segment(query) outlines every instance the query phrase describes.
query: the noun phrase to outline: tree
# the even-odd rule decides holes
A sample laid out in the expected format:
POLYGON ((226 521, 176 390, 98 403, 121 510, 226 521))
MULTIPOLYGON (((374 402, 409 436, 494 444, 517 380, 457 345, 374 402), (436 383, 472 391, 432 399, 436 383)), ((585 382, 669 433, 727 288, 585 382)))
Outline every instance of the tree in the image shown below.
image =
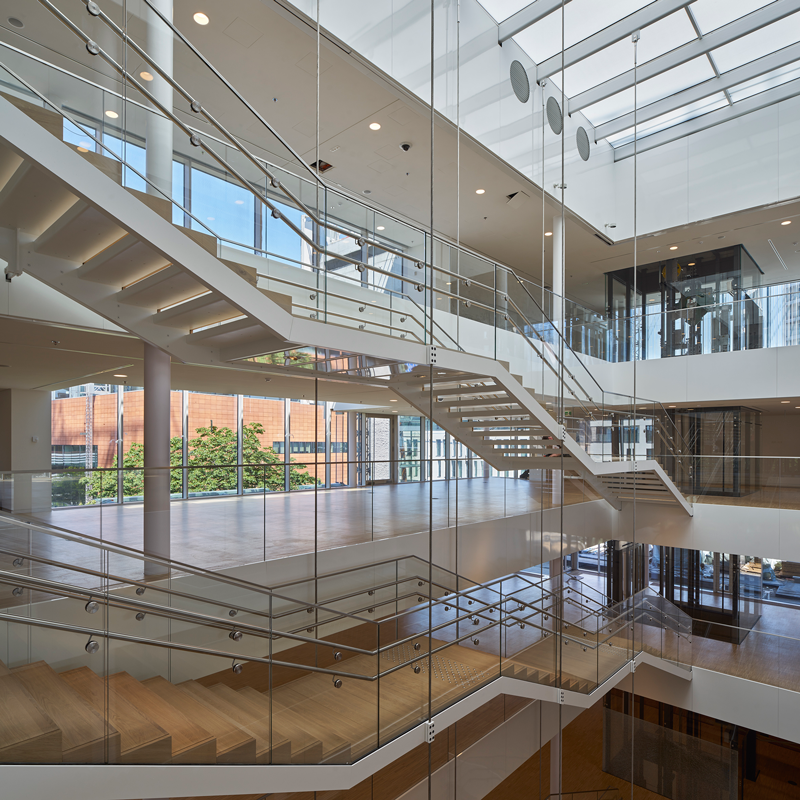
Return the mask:
MULTIPOLYGON (((237 447, 236 434, 231 428, 211 426, 196 428, 196 436, 188 441, 188 493, 235 491, 237 486, 237 447)), ((271 447, 262 445, 258 437, 266 432, 262 424, 255 422, 243 426, 243 481, 244 489, 256 489, 264 487, 271 492, 284 490, 284 459, 271 447)), ((144 445, 135 442, 125 454, 123 460, 123 496, 127 498, 144 496, 144 445)), ((110 471, 96 471, 82 481, 87 491, 87 502, 96 502, 101 498, 115 498, 117 494, 116 472, 110 471)), ((182 437, 173 437, 170 441, 170 490, 172 494, 180 494, 182 490, 182 437)), ((304 469, 306 465, 294 463, 288 467, 290 488, 294 489, 315 484, 315 479, 304 469)), ((112 467, 117 468, 118 460, 115 454, 112 467)))

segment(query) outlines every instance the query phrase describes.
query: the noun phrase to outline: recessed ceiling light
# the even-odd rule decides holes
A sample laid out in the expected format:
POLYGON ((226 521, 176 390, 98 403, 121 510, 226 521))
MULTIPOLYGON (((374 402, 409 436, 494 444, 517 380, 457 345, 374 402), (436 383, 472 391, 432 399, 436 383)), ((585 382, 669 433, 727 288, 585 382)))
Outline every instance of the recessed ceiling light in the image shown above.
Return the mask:
POLYGON ((791 224, 791 220, 786 220, 781 222, 781 225, 785 226, 791 224))
POLYGON ((669 250, 673 251, 678 249, 678 246, 670 246, 669 250))
POLYGON ((369 126, 371 130, 376 131, 381 129, 381 125, 377 122, 372 122, 369 126))
POLYGON ((201 12, 196 12, 193 16, 194 21, 198 24, 204 26, 209 24, 209 17, 205 13, 201 12))
POLYGON ((113 377, 120 378, 126 378, 129 376, 126 374, 114 374, 113 377))
POLYGON ((116 119, 120 116, 119 115, 116 111, 111 110, 107 110, 104 115, 111 119, 116 119))
POLYGON ((153 81, 154 77, 150 72, 146 71, 142 71, 141 73, 140 71, 140 76, 143 80, 148 81, 153 81))
POLYGON ((676 408, 676 406, 674 405, 669 405, 668 408, 676 408))
POLYGON ((485 190, 483 189, 477 189, 476 192, 476 194, 481 195, 485 193, 485 190))
POLYGON ((369 189, 364 189, 363 192, 363 194, 371 194, 371 190, 369 189))
POLYGON ((548 231, 547 233, 546 231, 544 235, 547 237, 552 236, 552 232, 548 231))
POLYGON ((390 399, 390 402, 398 402, 398 400, 396 399, 390 399))
POLYGON ((16 17, 9 17, 7 21, 12 27, 19 28, 24 28, 24 23, 16 17))
POLYGON ((695 262, 689 262, 687 266, 695 266, 695 262))
POLYGON ((377 226, 377 230, 380 231, 381 231, 385 230, 385 226, 377 226))
POLYGON ((792 401, 787 400, 785 401, 780 401, 782 405, 783 404, 788 404, 792 401))

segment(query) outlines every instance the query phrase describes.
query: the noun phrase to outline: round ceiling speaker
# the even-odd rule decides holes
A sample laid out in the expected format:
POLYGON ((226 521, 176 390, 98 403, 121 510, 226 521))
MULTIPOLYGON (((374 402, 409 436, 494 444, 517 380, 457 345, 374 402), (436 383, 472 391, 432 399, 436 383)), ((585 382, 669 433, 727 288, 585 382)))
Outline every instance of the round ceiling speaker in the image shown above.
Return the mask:
POLYGON ((553 132, 557 135, 561 134, 563 129, 563 118, 561 108, 556 98, 551 96, 547 101, 546 106, 546 113, 549 124, 553 132))
POLYGON ((518 60, 514 60, 510 67, 510 79, 513 90, 518 100, 523 103, 527 103, 530 96, 530 85, 527 73, 524 67, 518 60))
POLYGON ((590 140, 587 132, 584 127, 579 127, 576 134, 577 148, 579 154, 583 161, 588 161, 590 156, 591 150, 590 140))

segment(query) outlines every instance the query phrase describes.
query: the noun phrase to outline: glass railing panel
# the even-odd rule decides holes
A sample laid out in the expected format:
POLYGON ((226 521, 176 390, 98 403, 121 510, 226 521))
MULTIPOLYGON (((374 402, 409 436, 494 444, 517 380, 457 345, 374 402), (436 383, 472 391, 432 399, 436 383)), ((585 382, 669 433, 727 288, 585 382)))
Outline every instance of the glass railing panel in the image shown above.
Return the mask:
MULTIPOLYGON (((781 501, 784 497, 782 483, 782 472, 785 459, 763 457, 709 456, 692 456, 690 484, 684 491, 692 497, 693 502, 773 508, 781 507, 781 501)), ((786 501, 791 503, 792 493, 786 493, 786 501)))
POLYGON ((19 623, 7 617, 0 621, 0 689, 4 706, 14 717, 17 726, 10 733, 13 745, 2 750, 4 763, 61 763, 90 764, 119 763, 122 756, 120 731, 106 722, 108 716, 101 675, 108 643, 100 625, 72 625, 69 629, 55 630, 50 627, 19 623), (90 687, 99 681, 101 690, 86 698, 80 678, 88 675, 90 687))

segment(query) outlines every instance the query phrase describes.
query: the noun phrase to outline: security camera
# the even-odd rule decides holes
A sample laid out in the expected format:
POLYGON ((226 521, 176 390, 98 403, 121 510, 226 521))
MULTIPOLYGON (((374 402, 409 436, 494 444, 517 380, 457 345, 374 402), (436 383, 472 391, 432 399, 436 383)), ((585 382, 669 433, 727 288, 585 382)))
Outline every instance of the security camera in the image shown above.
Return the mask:
POLYGON ((400 149, 404 151, 404 152, 408 152, 411 148, 412 144, 405 142, 399 145, 400 149))

